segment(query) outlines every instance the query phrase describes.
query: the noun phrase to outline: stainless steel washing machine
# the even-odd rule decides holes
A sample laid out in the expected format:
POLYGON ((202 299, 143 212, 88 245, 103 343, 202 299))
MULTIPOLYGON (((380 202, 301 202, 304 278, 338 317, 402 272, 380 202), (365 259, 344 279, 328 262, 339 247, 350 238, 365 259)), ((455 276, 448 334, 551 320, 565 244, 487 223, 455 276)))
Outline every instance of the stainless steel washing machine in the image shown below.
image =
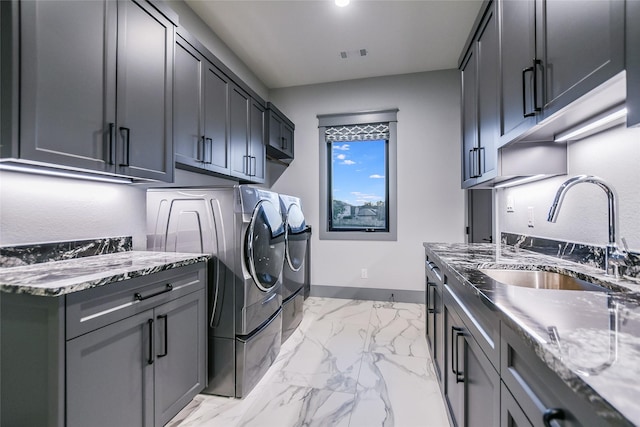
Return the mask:
POLYGON ((301 202, 298 197, 280 194, 280 200, 286 232, 286 242, 285 261, 283 269, 283 286, 282 290, 283 304, 282 341, 284 342, 295 330, 303 319, 303 307, 304 297, 303 288, 305 284, 307 275, 307 254, 308 240, 311 234, 311 229, 306 224, 301 202))
POLYGON ((209 270, 208 303, 209 310, 208 341, 208 384, 205 393, 242 398, 249 393, 275 360, 280 350, 282 329, 282 300, 281 287, 285 250, 285 229, 277 193, 245 185, 238 185, 233 187, 150 189, 147 193, 148 250, 212 253, 209 270))

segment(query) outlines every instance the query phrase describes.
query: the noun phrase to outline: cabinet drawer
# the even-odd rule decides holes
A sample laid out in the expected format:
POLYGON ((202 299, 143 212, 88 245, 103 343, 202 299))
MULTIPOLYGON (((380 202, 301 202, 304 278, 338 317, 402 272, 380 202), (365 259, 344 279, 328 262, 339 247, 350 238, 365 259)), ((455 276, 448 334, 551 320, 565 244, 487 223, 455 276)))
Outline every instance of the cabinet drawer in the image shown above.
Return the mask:
POLYGON ((466 326, 498 372, 500 368, 500 320, 497 314, 484 297, 475 292, 473 288, 467 287, 455 280, 445 275, 444 280, 445 285, 457 303, 457 310, 466 326))
MULTIPOLYGON (((605 426, 610 424, 604 419, 599 417, 587 400, 583 399, 572 390, 548 367, 538 357, 533 348, 526 344, 513 329, 503 324, 502 331, 502 339, 501 374, 502 380, 532 425, 537 426, 549 425, 570 426, 605 426), (549 422, 543 421, 548 417, 549 422)), ((628 425, 620 420, 614 420, 621 425, 628 425)))
POLYGON ((206 269, 204 263, 200 263, 119 282, 67 295, 66 300, 66 339, 68 340, 83 334, 179 297, 204 288, 206 281, 206 269))

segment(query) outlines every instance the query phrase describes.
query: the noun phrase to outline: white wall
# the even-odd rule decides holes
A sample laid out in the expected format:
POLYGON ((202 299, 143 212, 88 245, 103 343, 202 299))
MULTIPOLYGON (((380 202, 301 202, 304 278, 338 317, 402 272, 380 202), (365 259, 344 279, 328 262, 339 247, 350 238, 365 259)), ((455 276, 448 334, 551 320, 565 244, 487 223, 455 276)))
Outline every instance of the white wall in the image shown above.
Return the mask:
POLYGON ((640 222, 637 217, 640 210, 640 129, 627 129, 622 125, 610 130, 570 144, 568 148, 568 175, 497 191, 498 197, 498 213, 499 229, 503 231, 604 246, 608 241, 608 232, 607 199, 604 191, 595 185, 583 183, 571 188, 567 193, 556 223, 546 222, 547 215, 558 188, 569 177, 581 174, 589 174, 601 177, 617 190, 619 205, 619 226, 618 239, 625 236, 631 250, 640 250, 640 222), (535 218, 533 229, 527 226, 527 209, 530 205, 534 208, 535 218), (506 201, 509 196, 513 198, 515 205, 515 213, 506 213, 506 201))
POLYGON ((413 290, 424 290, 424 254, 422 245, 424 241, 464 242, 464 194, 460 187, 460 89, 459 73, 455 70, 440 71, 280 89, 271 91, 270 98, 295 124, 295 160, 273 183, 273 190, 301 197, 307 221, 315 231, 319 230, 319 143, 317 115, 398 108, 398 238, 396 242, 371 242, 319 240, 317 232, 312 235, 311 285, 413 290), (368 279, 360 279, 361 268, 368 268, 368 279))
POLYGON ((132 185, 113 184, 28 174, 15 172, 0 171, 0 245, 4 246, 122 236, 133 236, 134 249, 146 249, 146 196, 145 189, 132 185))

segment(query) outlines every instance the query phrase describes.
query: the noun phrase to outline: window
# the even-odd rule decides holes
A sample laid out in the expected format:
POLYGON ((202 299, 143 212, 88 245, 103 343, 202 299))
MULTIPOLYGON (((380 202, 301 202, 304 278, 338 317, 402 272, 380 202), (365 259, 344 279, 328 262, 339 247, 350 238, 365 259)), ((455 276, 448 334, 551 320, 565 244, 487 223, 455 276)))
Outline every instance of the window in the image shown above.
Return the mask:
POLYGON ((389 111, 319 116, 320 154, 320 192, 321 222, 320 239, 359 240, 396 240, 396 122, 397 110, 389 111))

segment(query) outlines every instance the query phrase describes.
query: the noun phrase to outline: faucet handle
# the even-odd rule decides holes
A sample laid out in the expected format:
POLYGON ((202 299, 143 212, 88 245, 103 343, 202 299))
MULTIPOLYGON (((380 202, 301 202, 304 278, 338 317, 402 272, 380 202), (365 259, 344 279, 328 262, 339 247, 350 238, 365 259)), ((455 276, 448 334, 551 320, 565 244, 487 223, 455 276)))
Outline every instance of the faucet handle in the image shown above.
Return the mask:
POLYGON ((621 239, 624 249, 625 252, 628 253, 629 253, 629 248, 625 237, 622 237, 621 239))

